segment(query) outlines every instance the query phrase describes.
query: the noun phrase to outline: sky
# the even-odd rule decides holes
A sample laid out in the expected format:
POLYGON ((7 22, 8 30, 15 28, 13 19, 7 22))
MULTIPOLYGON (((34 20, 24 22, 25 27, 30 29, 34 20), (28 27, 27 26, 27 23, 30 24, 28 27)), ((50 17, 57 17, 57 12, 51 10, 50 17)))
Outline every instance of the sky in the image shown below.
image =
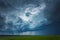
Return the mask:
POLYGON ((60 33, 60 0, 0 0, 0 35, 59 35, 60 33))

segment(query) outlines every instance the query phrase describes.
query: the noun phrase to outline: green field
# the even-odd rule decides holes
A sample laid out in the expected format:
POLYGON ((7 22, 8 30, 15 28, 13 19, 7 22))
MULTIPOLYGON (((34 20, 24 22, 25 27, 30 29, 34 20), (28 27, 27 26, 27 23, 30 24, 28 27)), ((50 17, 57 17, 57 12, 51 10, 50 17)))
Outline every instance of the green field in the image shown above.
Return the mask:
POLYGON ((60 40, 60 36, 0 36, 0 40, 60 40))

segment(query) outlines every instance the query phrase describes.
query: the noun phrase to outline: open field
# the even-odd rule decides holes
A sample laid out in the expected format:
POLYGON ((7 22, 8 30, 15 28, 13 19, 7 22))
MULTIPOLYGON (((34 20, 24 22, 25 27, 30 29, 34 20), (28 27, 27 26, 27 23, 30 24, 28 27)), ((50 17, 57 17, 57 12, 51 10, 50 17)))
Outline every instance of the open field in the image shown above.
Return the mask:
POLYGON ((60 36, 20 36, 16 35, 18 36, 0 36, 0 40, 60 40, 60 36))

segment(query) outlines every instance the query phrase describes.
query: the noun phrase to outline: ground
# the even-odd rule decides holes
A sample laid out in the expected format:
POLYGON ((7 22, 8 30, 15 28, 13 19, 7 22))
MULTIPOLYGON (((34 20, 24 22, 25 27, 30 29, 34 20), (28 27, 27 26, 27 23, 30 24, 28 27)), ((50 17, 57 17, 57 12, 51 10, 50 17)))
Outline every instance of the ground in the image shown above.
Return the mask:
POLYGON ((0 36, 0 40, 60 40, 60 36, 59 36, 53 35, 55 36, 0 36))

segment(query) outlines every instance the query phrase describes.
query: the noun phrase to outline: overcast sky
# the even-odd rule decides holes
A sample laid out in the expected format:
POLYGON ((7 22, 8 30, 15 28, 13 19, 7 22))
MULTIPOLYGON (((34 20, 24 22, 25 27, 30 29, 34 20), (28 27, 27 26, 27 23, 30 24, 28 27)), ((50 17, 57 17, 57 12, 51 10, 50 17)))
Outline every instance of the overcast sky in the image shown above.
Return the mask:
MULTIPOLYGON (((10 34, 16 34, 16 35, 25 35, 26 34, 26 35, 31 35, 32 34, 32 35, 50 35, 50 34, 60 34, 60 0, 0 0, 0 36, 2 34, 2 35, 8 34, 9 36, 10 34), (30 24, 28 24, 29 21, 27 22, 27 24, 24 21, 27 21, 26 19, 24 19, 24 17, 27 18, 27 17, 24 16, 23 15, 21 16, 21 13, 26 13, 24 11, 28 10, 27 8, 29 8, 29 10, 35 10, 36 7, 36 10, 39 10, 35 12, 36 13, 37 12, 37 14, 34 14, 35 16, 33 17, 35 19, 35 23, 36 23, 35 26, 33 25, 32 27, 35 27, 36 26, 36 28, 33 29, 30 29, 28 28, 30 24), (22 25, 21 23, 23 23, 23 27, 22 28, 20 28, 20 25, 22 25), (39 23, 37 21, 42 20, 42 23, 39 23), (40 7, 43 10, 40 12, 40 7), (41 14, 37 15, 38 13, 41 13, 41 14), (18 21, 18 23, 14 23, 18 21), (41 5, 44 5, 44 6, 41 6, 41 5), (19 16, 19 13, 20 13, 20 16, 19 16), (21 19, 18 18, 21 17, 21 19), (22 16, 23 16, 23 19, 22 16), (35 17, 35 16, 37 16, 35 17), (11 21, 11 20, 13 20, 11 21), (24 20, 22 21, 22 20, 24 20), (19 24, 21 24, 19 25, 19 24), (42 15, 42 16, 41 16, 42 15), (39 17, 39 18, 38 18, 39 17), (22 20, 21 19, 22 19, 22 20), (24 23, 23 22, 24 22, 24 23), (37 25, 36 25, 37 24, 37 25), (18 26, 17 25, 18 25, 18 26), (18 26, 19 26, 19 27, 18 26), (22 31, 23 30, 23 31, 22 31), (21 32, 21 33, 20 33, 21 32)), ((34 12, 31 12, 31 13, 34 13, 34 12)), ((34 20, 32 19, 34 21, 34 20)), ((29 11, 30 12, 30 11, 29 11)), ((29 19, 30 20, 30 19, 29 19)), ((34 23, 33 23, 34 24, 34 23)))

